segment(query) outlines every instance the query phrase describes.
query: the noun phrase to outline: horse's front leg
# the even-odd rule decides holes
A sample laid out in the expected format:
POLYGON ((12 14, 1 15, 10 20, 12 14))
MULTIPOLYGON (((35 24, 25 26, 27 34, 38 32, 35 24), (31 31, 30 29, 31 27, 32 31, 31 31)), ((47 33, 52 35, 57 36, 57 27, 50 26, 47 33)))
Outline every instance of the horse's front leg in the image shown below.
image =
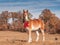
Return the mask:
POLYGON ((32 42, 31 34, 31 30, 29 30, 29 37, 28 41, 29 43, 32 42))
POLYGON ((39 39, 39 33, 40 32, 36 31, 37 36, 36 41, 36 43, 39 39))

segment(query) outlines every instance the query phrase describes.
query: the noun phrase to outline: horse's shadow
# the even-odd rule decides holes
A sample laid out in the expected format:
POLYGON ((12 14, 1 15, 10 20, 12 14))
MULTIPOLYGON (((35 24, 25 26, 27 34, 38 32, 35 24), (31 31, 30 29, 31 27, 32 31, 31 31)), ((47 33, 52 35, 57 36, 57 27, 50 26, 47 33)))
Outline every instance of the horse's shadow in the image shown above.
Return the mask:
POLYGON ((18 39, 8 40, 7 38, 7 42, 12 43, 18 43, 16 42, 21 43, 26 43, 27 41, 28 40, 18 39))
POLYGON ((14 41, 26 42, 28 41, 26 40, 21 40, 18 39, 14 41))

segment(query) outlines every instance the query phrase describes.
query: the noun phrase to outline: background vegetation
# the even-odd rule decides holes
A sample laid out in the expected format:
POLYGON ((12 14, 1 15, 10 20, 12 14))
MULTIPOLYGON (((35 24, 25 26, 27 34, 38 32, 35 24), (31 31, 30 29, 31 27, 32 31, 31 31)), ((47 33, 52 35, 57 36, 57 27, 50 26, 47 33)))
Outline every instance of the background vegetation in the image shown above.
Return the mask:
MULTIPOLYGON (((23 25, 23 13, 19 11, 20 12, 13 12, 3 11, 0 15, 0 31, 4 30, 3 31, 9 30, 7 31, 20 31, 24 32, 25 31, 23 25), (13 22, 11 24, 9 23, 8 22, 11 17, 13 22)), ((50 33, 60 33, 60 19, 48 9, 44 9, 39 16, 38 20, 39 19, 40 19, 44 20, 45 26, 45 32, 50 33)), ((28 14, 31 19, 31 15, 32 16, 30 12, 28 13, 30 14, 28 14)))

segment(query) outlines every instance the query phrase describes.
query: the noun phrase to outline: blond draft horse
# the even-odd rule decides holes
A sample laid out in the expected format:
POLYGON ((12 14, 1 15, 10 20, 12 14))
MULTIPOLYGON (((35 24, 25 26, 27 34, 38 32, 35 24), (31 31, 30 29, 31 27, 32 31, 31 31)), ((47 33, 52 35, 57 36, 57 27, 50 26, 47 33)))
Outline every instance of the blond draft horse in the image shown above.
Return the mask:
POLYGON ((28 30, 29 34, 29 40, 28 41, 29 43, 32 42, 31 33, 32 31, 36 31, 37 36, 36 41, 40 40, 39 39, 39 32, 36 30, 40 28, 41 31, 43 36, 43 41, 45 41, 45 37, 44 30, 44 24, 43 20, 39 19, 30 19, 29 21, 28 16, 28 10, 23 10, 23 15, 25 19, 25 20, 24 24, 27 20, 28 22, 28 26, 24 27, 28 30))

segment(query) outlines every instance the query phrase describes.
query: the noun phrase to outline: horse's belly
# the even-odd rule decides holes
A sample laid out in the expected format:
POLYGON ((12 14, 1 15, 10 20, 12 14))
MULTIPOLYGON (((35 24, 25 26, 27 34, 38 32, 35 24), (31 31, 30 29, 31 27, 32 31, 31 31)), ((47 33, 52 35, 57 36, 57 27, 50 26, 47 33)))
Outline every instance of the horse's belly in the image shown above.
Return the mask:
POLYGON ((36 26, 33 26, 33 25, 29 28, 30 27, 26 27, 27 30, 33 30, 31 31, 38 30, 41 26, 40 25, 36 26))
POLYGON ((25 29, 29 30, 33 30, 31 31, 37 30, 41 27, 36 27, 28 28, 28 27, 25 29))
POLYGON ((41 27, 32 27, 32 30, 37 30, 41 27))

